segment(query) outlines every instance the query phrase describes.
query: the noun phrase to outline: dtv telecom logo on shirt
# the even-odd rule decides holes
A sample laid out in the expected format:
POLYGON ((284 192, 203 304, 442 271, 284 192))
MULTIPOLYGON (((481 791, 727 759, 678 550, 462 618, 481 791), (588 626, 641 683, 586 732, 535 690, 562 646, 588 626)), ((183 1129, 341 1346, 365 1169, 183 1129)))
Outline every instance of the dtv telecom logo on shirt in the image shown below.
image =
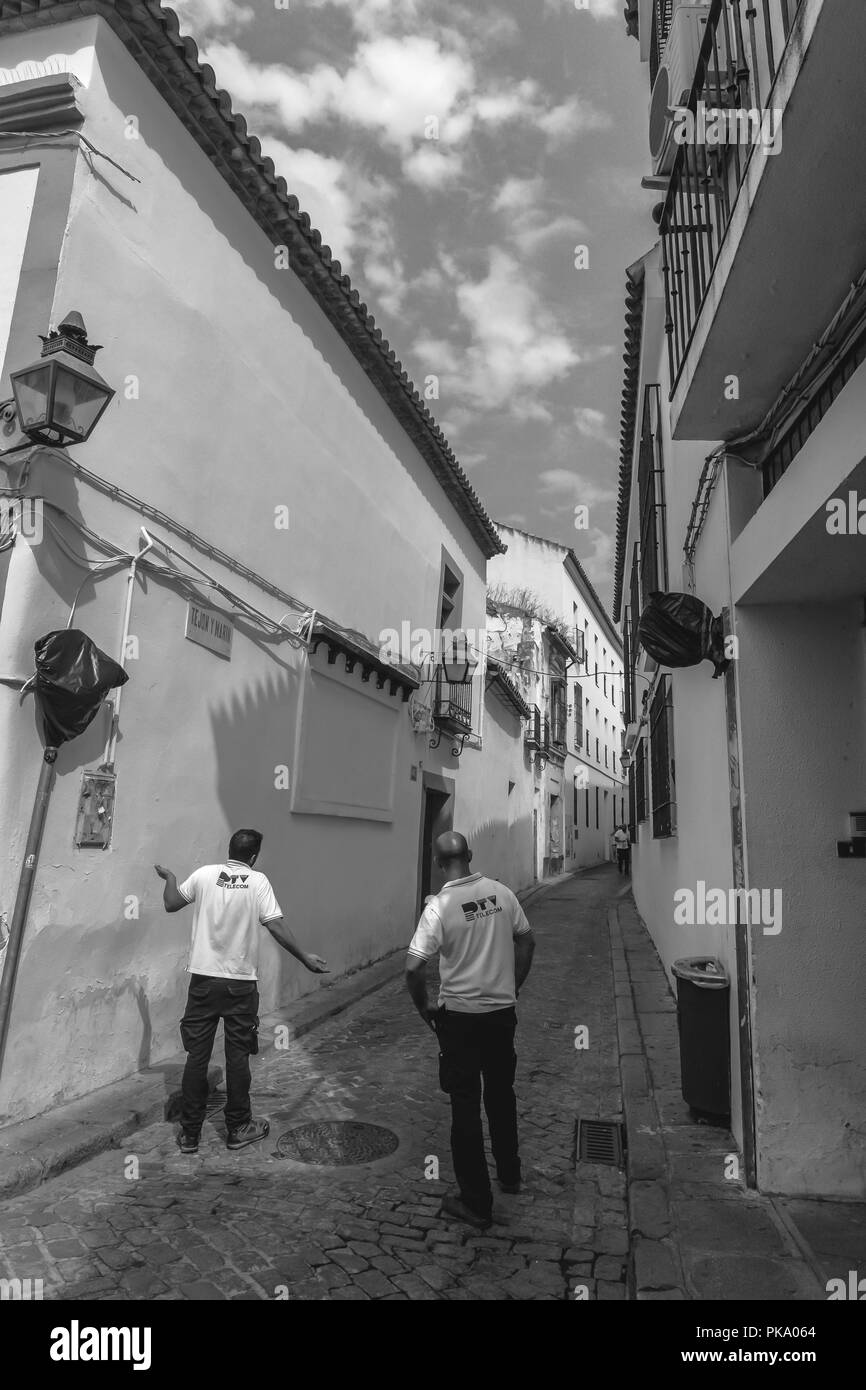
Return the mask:
POLYGON ((470 922, 480 920, 497 912, 502 912, 502 907, 496 905, 496 896, 492 895, 488 897, 480 898, 477 902, 471 901, 462 904, 462 909, 466 921, 470 922))
POLYGON ((217 880, 217 886, 235 889, 248 887, 249 874, 229 874, 224 871, 221 871, 217 880))

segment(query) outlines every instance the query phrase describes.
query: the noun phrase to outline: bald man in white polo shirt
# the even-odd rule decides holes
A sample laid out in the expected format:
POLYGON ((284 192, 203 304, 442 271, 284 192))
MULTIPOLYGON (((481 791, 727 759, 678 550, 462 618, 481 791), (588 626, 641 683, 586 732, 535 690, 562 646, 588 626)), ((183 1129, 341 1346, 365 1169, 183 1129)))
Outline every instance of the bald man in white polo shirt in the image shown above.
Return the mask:
POLYGON ((497 1177, 504 1192, 518 1192, 521 1178, 514 1083, 516 1060, 514 1045, 517 995, 530 970, 535 946, 534 936, 517 898, 506 885, 470 870, 472 855, 463 836, 453 831, 439 837, 435 846, 436 862, 448 878, 439 894, 429 898, 408 950, 406 973, 408 990, 423 1020, 437 1032, 440 1049, 440 1084, 452 1101, 451 1149, 459 1195, 445 1197, 442 1211, 483 1230, 491 1224, 493 1200, 485 1153, 481 1114, 482 1089, 497 1177), (440 958, 439 1008, 431 1008, 427 1002, 426 965, 438 951, 440 958))

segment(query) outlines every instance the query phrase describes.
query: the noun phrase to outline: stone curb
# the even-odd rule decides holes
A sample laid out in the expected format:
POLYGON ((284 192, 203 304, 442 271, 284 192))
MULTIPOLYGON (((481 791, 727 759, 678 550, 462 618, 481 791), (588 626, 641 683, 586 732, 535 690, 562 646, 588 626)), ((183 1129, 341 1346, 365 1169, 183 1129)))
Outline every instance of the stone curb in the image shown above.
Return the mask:
POLYGON ((667 1183, 667 1157, 661 1133, 661 1122, 654 1097, 639 1016, 648 993, 644 965, 638 993, 636 989, 616 905, 608 909, 620 1059, 620 1067, 627 1149, 627 1201, 629 1246, 628 1281, 629 1298, 634 1301, 655 1300, 681 1301, 688 1297, 673 1230, 667 1183))

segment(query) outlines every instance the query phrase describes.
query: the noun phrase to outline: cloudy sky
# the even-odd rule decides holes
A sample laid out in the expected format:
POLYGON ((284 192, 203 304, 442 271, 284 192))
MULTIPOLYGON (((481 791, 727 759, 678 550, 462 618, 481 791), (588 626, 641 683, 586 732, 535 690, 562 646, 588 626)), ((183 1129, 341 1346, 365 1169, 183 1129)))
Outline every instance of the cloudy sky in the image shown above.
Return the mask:
POLYGON ((611 598, 622 359, 624 268, 654 243, 653 197, 639 188, 647 169, 648 78, 635 41, 626 36, 622 0, 256 0, 176 0, 174 8, 267 153, 348 273, 420 390, 439 390, 429 406, 492 517, 573 546, 606 602, 611 598), (575 530, 575 505, 589 506, 589 529, 575 530))

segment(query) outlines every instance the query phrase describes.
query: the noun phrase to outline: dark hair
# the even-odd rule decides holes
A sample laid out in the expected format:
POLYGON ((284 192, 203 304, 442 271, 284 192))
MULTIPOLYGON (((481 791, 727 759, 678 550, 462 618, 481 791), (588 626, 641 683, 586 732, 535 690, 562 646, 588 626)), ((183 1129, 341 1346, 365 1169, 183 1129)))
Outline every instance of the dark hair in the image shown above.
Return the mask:
POLYGON ((240 829, 232 835, 229 845, 229 858, 248 863, 255 856, 260 852, 263 837, 260 832, 250 829, 240 829))

